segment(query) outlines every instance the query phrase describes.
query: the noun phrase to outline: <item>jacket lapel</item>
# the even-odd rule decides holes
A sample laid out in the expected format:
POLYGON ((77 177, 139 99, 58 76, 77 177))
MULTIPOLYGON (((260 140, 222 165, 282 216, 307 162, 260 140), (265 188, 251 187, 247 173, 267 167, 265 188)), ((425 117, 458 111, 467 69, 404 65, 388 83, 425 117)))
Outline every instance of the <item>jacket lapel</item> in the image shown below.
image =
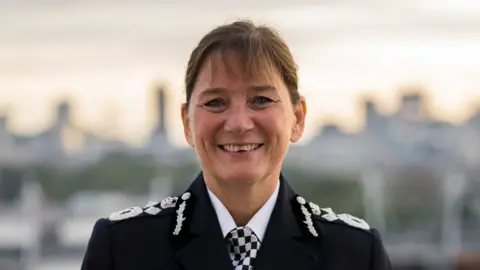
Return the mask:
POLYGON ((303 230, 294 214, 292 206, 292 200, 295 200, 296 195, 290 187, 282 174, 280 181, 280 189, 277 201, 273 211, 257 258, 254 265, 255 270, 299 269, 305 270, 312 269, 320 269, 326 259, 318 256, 321 245, 321 232, 318 230, 319 236, 317 239, 303 230))
POLYGON ((204 269, 221 270, 233 269, 232 263, 229 256, 226 244, 225 244, 218 219, 209 198, 202 174, 200 174, 188 190, 196 200, 189 205, 187 200, 187 207, 192 206, 190 214, 186 216, 185 225, 179 235, 172 237, 173 244, 177 247, 177 253, 176 258, 185 269, 190 270, 204 269), (186 221, 191 218, 190 222, 186 221))

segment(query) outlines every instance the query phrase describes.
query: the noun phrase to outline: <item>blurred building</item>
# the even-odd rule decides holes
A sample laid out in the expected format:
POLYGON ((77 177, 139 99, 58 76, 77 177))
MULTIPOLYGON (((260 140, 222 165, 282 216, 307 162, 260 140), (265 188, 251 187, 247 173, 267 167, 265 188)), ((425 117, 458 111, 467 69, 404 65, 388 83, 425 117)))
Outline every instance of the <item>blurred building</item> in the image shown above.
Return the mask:
MULTIPOLYGON (((48 163, 65 165, 69 163, 76 165, 97 161, 106 155, 113 152, 119 152, 146 153, 162 157, 172 154, 178 149, 173 148, 168 139, 168 134, 166 122, 167 117, 166 110, 168 101, 166 88, 161 86, 154 90, 155 101, 154 108, 156 121, 153 129, 148 141, 143 145, 137 148, 129 146, 124 142, 117 139, 107 138, 98 134, 95 134, 75 125, 71 115, 71 105, 66 101, 62 102, 57 106, 55 122, 47 129, 37 134, 26 136, 13 133, 8 128, 8 114, 0 116, 0 146, 4 151, 0 151, 0 168, 3 166, 10 166, 15 164, 22 166, 35 163, 40 164, 48 163), (69 150, 66 142, 67 130, 70 134, 74 133, 77 137, 81 138, 81 148, 73 151, 69 150)), ((182 156, 185 151, 180 151, 182 156)))
POLYGON ((466 121, 460 125, 454 125, 431 117, 425 109, 425 97, 418 92, 402 95, 399 109, 392 115, 383 115, 378 112, 374 102, 368 99, 362 101, 365 121, 364 129, 357 133, 344 133, 338 126, 331 124, 323 126, 315 137, 303 147, 292 147, 293 162, 301 156, 301 162, 308 161, 314 162, 313 166, 322 166, 326 168, 345 168, 360 169, 366 167, 378 165, 399 166, 407 166, 411 165, 433 167, 442 167, 446 164, 453 167, 478 167, 480 163, 480 134, 480 114, 473 115, 470 120, 466 121))
MULTIPOLYGON (((293 146, 289 154, 291 162, 298 161, 304 162, 313 161, 316 169, 319 165, 329 169, 342 168, 356 169, 377 165, 406 166, 414 164, 420 166, 441 167, 446 164, 458 166, 478 167, 480 163, 480 144, 478 139, 480 135, 480 111, 462 124, 455 125, 430 117, 426 109, 425 98, 419 90, 401 96, 399 109, 394 114, 386 115, 379 113, 374 102, 370 99, 361 100, 365 122, 364 128, 356 133, 345 133, 335 124, 324 125, 308 143, 301 147, 293 146)), ((5 151, 0 152, 0 166, 5 165, 50 162, 92 162, 109 153, 121 151, 136 153, 148 153, 162 158, 176 156, 180 159, 191 154, 172 146, 168 140, 167 116, 168 95, 165 86, 158 86, 153 92, 155 122, 149 138, 145 144, 137 148, 130 147, 122 141, 94 134, 76 126, 71 119, 71 106, 66 101, 58 104, 56 121, 47 129, 40 133, 29 136, 14 134, 8 128, 9 114, 0 116, 0 145, 5 151), (72 152, 65 147, 65 130, 79 134, 82 139, 82 147, 72 152)))

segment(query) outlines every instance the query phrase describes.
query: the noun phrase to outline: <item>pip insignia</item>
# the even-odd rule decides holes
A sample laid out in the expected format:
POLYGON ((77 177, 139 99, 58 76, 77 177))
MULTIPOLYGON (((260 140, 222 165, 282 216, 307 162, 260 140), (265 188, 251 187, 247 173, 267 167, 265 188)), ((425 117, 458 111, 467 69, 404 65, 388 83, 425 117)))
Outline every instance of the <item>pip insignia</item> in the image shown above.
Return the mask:
POLYGON ((153 201, 149 201, 144 207, 144 212, 151 215, 155 215, 162 211, 163 210, 155 206, 159 204, 159 202, 153 201))
POLYGON ((144 212, 149 214, 151 215, 155 215, 162 211, 161 209, 153 206, 149 207, 144 210, 144 212))

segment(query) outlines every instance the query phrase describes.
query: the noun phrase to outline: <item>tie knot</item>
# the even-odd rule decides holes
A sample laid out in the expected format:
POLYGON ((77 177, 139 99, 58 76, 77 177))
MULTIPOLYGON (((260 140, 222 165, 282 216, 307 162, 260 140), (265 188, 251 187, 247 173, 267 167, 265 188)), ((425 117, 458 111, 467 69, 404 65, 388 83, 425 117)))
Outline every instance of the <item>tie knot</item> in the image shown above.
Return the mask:
POLYGON ((258 239, 252 229, 248 227, 237 227, 232 230, 227 234, 226 239, 230 242, 234 241, 237 239, 245 239, 249 241, 258 241, 258 239))
POLYGON ((251 269, 255 258, 260 247, 260 242, 253 230, 248 227, 237 227, 231 231, 227 234, 226 239, 229 245, 229 251, 235 270, 246 269, 251 269))

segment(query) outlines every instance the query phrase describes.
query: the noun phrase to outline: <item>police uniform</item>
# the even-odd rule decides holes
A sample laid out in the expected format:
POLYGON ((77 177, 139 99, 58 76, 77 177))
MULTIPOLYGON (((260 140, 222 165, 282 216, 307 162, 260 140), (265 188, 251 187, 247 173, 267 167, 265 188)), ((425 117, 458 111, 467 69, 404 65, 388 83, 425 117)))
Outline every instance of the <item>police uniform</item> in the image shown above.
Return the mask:
MULTIPOLYGON (((99 219, 95 224, 81 268, 83 270, 233 270, 231 258, 226 247, 224 236, 202 175, 201 173, 185 192, 177 197, 168 197, 157 203, 153 202, 143 207, 132 207, 112 214, 109 218, 99 219)), ((288 184, 282 175, 279 182, 278 192, 258 253, 254 262, 254 270, 272 270, 287 269, 310 270, 380 270, 393 269, 377 231, 362 220, 347 214, 337 214, 328 208, 323 208, 298 196, 288 184)))

